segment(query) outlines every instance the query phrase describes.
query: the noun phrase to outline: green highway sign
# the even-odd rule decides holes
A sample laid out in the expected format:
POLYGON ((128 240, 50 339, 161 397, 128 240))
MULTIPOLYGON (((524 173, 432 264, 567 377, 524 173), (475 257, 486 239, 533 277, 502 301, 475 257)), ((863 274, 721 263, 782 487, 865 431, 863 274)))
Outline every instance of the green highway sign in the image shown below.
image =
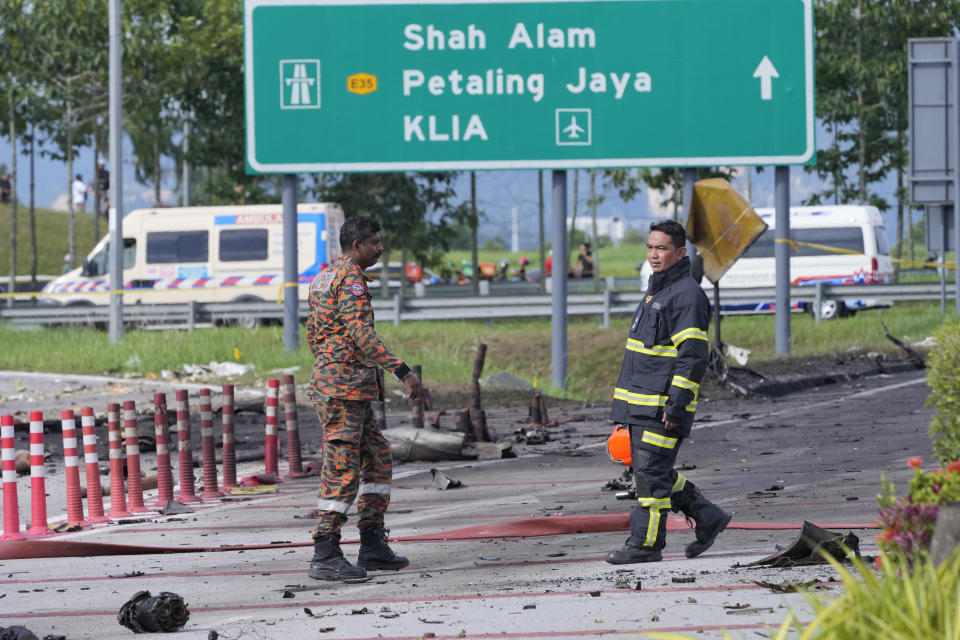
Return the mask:
POLYGON ((812 164, 815 159, 813 0, 506 0, 502 1, 244 0, 246 158, 249 173, 570 168, 812 164))

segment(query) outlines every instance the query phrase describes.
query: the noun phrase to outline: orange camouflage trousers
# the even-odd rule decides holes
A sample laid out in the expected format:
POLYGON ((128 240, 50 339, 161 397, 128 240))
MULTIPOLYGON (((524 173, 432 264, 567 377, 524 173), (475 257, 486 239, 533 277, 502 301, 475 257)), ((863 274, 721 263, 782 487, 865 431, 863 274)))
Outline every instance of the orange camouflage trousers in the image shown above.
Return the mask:
POLYGON ((362 529, 382 523, 389 503, 392 477, 392 458, 390 448, 374 418, 370 400, 348 400, 337 398, 329 398, 315 405, 322 429, 324 446, 320 487, 318 497, 318 524, 313 537, 338 532, 347 519, 347 512, 356 498, 359 516, 358 527, 362 529))

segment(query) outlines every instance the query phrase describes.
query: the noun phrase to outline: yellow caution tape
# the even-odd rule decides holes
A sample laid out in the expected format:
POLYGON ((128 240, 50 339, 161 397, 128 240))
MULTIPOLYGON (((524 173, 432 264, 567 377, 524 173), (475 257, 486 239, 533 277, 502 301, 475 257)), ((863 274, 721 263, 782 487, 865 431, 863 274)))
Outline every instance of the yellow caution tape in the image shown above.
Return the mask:
POLYGON ((300 283, 296 282, 284 282, 278 288, 277 304, 280 305, 283 301, 283 293, 285 288, 292 287, 298 287, 300 283))
MULTIPOLYGON (((794 251, 798 250, 797 246, 803 246, 817 249, 828 252, 852 255, 866 255, 862 252, 846 249, 813 243, 799 241, 787 238, 776 238, 774 242, 789 244, 794 251)), ((957 270, 958 267, 954 264, 948 264, 936 262, 922 262, 890 257, 891 262, 915 267, 934 268, 938 268, 943 267, 948 269, 957 270)))
MULTIPOLYGON (((75 296, 106 295, 118 294, 123 295, 134 295, 145 292, 152 293, 170 293, 201 290, 208 291, 218 289, 227 289, 234 290, 244 288, 254 288, 261 289, 269 287, 266 285, 247 284, 249 285, 233 285, 228 287, 220 286, 207 286, 195 289, 191 288, 185 289, 172 288, 162 289, 144 288, 117 290, 80 291, 48 292, 30 292, 0 293, 0 299, 14 297, 30 298, 39 297, 75 296)), ((300 283, 292 282, 279 284, 280 295, 278 295, 278 305, 282 300, 282 290, 286 287, 300 287, 300 283)), ((0 275, 0 285, 5 281, 0 275)), ((305 282, 302 286, 307 286, 305 282)))

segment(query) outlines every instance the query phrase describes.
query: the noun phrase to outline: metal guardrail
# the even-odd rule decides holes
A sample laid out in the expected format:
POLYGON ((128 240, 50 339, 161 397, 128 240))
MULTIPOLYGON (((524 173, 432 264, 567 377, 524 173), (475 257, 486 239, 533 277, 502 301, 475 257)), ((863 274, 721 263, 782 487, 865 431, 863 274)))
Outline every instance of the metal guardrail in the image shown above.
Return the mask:
MULTIPOLYGON (((533 293, 529 283, 518 283, 516 295, 503 295, 500 287, 490 286, 490 295, 469 296, 465 287, 455 287, 462 295, 454 296, 448 291, 431 291, 422 297, 403 297, 396 293, 390 298, 374 298, 373 307, 380 321, 398 324, 404 322, 450 320, 490 320, 512 318, 550 317, 552 313, 551 296, 533 293)), ((258 322, 283 320, 283 307, 273 302, 249 302, 191 303, 124 306, 124 322, 134 326, 173 326, 191 329, 201 326, 235 323, 248 326, 258 322)), ((915 284, 791 287, 791 301, 811 303, 819 299, 868 299, 894 302, 940 300, 940 285, 936 283, 913 283, 915 284)), ((13 325, 26 326, 72 324, 104 326, 109 322, 109 308, 105 306, 45 306, 0 308, 0 321, 13 325)), ((633 313, 644 294, 639 291, 620 291, 606 287, 601 293, 572 293, 568 295, 568 316, 601 316, 605 327, 609 326, 611 316, 633 313)), ((720 289, 720 307, 775 300, 775 288, 720 289)), ((308 311, 306 301, 300 301, 299 318, 306 318, 308 311)), ((595 287, 590 281, 580 281, 578 290, 595 287)), ((953 299, 954 291, 951 286, 947 292, 947 299, 953 299)), ((607 281, 602 285, 618 284, 607 281)))

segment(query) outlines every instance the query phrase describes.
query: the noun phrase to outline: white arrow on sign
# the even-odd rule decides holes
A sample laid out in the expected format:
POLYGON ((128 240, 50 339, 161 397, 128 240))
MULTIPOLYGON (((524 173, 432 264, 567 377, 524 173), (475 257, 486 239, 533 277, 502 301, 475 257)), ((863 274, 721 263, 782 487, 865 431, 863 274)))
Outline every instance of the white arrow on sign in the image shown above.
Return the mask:
POLYGON ((761 78, 761 100, 772 100, 772 78, 779 78, 779 74, 767 56, 764 57, 753 74, 754 78, 761 78))

